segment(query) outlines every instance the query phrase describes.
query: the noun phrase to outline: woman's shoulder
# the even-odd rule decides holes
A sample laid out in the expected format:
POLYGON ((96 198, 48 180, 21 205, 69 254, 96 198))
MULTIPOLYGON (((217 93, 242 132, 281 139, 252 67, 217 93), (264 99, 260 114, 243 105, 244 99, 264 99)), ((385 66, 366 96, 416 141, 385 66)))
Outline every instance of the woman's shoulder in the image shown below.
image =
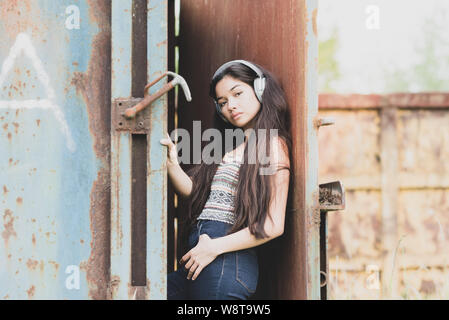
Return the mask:
POLYGON ((280 136, 275 136, 271 138, 270 151, 270 159, 272 163, 277 165, 290 167, 290 163, 288 147, 286 141, 280 136))

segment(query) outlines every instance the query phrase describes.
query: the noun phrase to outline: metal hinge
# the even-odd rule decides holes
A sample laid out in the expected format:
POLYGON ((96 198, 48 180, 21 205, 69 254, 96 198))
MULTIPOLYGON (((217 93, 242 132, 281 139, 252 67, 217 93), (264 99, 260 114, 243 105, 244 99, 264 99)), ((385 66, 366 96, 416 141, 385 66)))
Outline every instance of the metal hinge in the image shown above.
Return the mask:
POLYGON ((113 109, 111 123, 111 130, 120 131, 129 131, 132 133, 146 133, 150 130, 151 124, 151 112, 150 108, 143 109, 142 111, 138 113, 132 118, 125 117, 125 111, 128 109, 133 107, 144 99, 140 98, 132 98, 130 99, 117 99, 112 102, 112 107, 113 109))

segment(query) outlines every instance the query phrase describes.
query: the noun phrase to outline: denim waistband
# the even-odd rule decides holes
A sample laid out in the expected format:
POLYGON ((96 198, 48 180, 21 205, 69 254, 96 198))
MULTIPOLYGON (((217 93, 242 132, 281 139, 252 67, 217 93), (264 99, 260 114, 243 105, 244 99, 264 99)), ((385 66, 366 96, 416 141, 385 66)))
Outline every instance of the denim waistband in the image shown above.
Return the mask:
POLYGON ((196 225, 196 230, 197 228, 198 235, 205 234, 212 238, 221 237, 226 235, 228 230, 233 226, 231 224, 219 221, 211 220, 199 219, 196 225))

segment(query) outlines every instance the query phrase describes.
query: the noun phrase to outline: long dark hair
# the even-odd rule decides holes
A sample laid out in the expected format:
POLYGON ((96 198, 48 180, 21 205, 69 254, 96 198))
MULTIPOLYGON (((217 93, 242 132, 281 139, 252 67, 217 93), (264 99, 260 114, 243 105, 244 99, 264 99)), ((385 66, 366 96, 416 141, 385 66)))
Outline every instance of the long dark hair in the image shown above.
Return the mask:
MULTIPOLYGON (((268 136, 271 129, 277 129, 277 133, 282 142, 283 146, 288 153, 289 159, 292 159, 291 154, 292 143, 291 139, 289 110, 284 91, 275 76, 263 67, 255 64, 263 73, 266 79, 266 85, 262 97, 263 102, 259 111, 254 118, 254 131, 256 144, 246 143, 244 150, 244 160, 240 167, 239 176, 234 204, 236 221, 232 228, 228 231, 228 235, 248 226, 250 231, 256 238, 267 238, 264 226, 268 213, 273 191, 271 175, 261 175, 259 170, 265 166, 259 162, 258 157, 254 157, 255 152, 262 152, 266 155, 270 155, 270 145, 268 136), (267 129, 260 132, 267 132, 265 137, 259 136, 259 129, 267 129), (250 157, 257 160, 249 162, 250 157)), ((212 181, 218 166, 217 160, 211 164, 202 163, 192 167, 187 173, 193 181, 192 193, 189 197, 187 220, 192 228, 204 207, 210 192, 212 181)), ((249 84, 253 88, 254 79, 258 76, 255 71, 243 64, 237 63, 231 65, 211 80, 209 94, 215 101, 216 97, 215 86, 225 75, 249 84)), ((226 129, 238 129, 231 124, 224 121, 215 111, 213 120, 215 128, 219 130, 224 138, 226 129)), ((229 152, 229 147, 223 142, 214 142, 221 143, 222 154, 229 152)), ((276 170, 286 169, 290 171, 290 182, 292 178, 292 167, 293 161, 290 161, 290 167, 281 167, 276 170)))

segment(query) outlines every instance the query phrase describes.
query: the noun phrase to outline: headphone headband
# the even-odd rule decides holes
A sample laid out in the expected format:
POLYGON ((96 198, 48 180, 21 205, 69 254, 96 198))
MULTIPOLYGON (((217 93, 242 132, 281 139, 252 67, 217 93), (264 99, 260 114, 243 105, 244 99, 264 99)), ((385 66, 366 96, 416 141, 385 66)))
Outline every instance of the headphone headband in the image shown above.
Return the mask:
POLYGON ((236 63, 240 63, 245 65, 250 68, 257 73, 257 74, 259 78, 263 78, 263 74, 261 70, 253 64, 245 60, 235 60, 227 62, 217 69, 213 76, 213 79, 225 69, 229 66, 236 63))

